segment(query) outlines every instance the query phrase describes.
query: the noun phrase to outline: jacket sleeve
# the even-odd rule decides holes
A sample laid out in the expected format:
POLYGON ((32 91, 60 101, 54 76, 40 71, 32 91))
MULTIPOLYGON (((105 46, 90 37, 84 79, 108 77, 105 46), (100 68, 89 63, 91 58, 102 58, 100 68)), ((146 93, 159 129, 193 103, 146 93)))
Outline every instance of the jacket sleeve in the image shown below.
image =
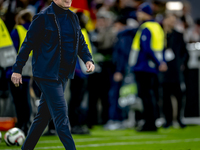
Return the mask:
POLYGON ((151 34, 150 32, 146 27, 142 32, 140 41, 142 49, 145 51, 147 58, 151 60, 155 63, 157 67, 161 64, 160 63, 156 57, 152 49, 151 48, 151 34))
POLYGON ((36 48, 40 42, 43 34, 44 24, 44 19, 43 15, 39 14, 38 14, 33 17, 33 20, 30 26, 25 39, 21 47, 18 55, 16 59, 16 61, 12 68, 12 71, 16 73, 22 73, 22 69, 29 57, 30 52, 36 48))
POLYGON ((80 28, 79 33, 80 37, 79 35, 79 41, 78 54, 79 56, 83 61, 85 64, 87 61, 91 61, 93 63, 95 62, 92 60, 92 56, 90 52, 89 51, 88 46, 85 41, 84 37, 81 31, 81 30, 80 28))
POLYGON ((10 35, 12 40, 17 53, 18 53, 19 47, 19 46, 20 40, 19 42, 19 37, 18 33, 16 29, 13 29, 10 35))
POLYGON ((181 54, 180 52, 181 58, 181 64, 185 65, 186 67, 189 59, 189 55, 188 51, 186 47, 186 44, 183 38, 183 34, 180 33, 180 38, 179 38, 181 41, 181 45, 180 43, 181 47, 181 54))
POLYGON ((119 36, 118 34, 117 41, 114 45, 112 56, 113 62, 116 66, 116 72, 119 72, 124 73, 125 69, 125 65, 127 61, 127 58, 125 56, 125 52, 127 47, 124 46, 128 46, 124 44, 125 41, 123 36, 119 36))

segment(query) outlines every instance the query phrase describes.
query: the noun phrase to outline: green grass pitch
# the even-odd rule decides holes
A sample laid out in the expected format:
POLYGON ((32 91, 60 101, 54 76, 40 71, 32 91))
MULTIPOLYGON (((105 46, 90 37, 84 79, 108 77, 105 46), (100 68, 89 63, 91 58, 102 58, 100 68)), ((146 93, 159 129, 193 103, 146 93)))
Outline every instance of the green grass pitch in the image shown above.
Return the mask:
MULTIPOLYGON (((183 129, 178 128, 178 129, 171 128, 167 129, 160 128, 157 132, 137 132, 132 129, 121 130, 109 131, 104 130, 101 126, 97 126, 91 130, 91 135, 73 135, 74 140, 77 148, 77 150, 200 150, 200 126, 189 126, 183 129)), ((34 150, 64 150, 64 148, 58 137, 59 136, 42 136, 34 150)), ((0 144, 0 150, 20 150, 20 147, 14 146, 10 147, 6 145, 3 140, 0 144)), ((6 133, 2 131, 3 135, 6 133)))

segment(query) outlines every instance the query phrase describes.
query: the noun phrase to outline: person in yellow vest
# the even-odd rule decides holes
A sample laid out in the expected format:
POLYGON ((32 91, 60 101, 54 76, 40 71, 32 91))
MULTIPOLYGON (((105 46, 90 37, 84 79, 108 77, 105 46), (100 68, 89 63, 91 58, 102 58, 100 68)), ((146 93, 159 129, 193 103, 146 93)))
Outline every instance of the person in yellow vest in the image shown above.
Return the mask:
POLYGON ((8 80, 7 80, 6 76, 7 71, 6 70, 7 67, 12 66, 16 58, 16 54, 17 55, 14 48, 13 43, 8 30, 3 20, 0 17, 0 75, 1 73, 0 80, 1 85, 0 88, 0 97, 3 98, 8 98, 9 94, 8 80))
POLYGON ((155 124, 156 116, 156 102, 155 100, 157 96, 156 94, 158 89, 158 79, 157 75, 159 71, 167 71, 167 66, 163 59, 164 41, 164 33, 162 27, 156 22, 152 18, 152 11, 151 7, 149 3, 145 2, 139 6, 137 13, 137 19, 141 24, 133 40, 132 47, 129 58, 129 63, 134 73, 137 85, 138 93, 138 97, 142 98, 144 110, 142 115, 145 122, 143 126, 140 126, 135 129, 138 131, 157 131, 157 128, 155 124))
MULTIPOLYGON (((13 43, 8 30, 3 20, 0 18, 0 27, 1 25, 0 32, 0 40, 1 38, 0 43, 0 49, 7 47, 9 47, 13 45, 13 43)), ((1 66, 1 64, 0 63, 0 66, 3 67, 5 66, 1 66)))
MULTIPOLYGON (((30 84, 29 86, 30 80, 30 76, 26 75, 23 75, 23 84, 18 87, 14 87, 16 86, 10 81, 11 95, 12 93, 13 100, 15 107, 17 118, 17 122, 16 127, 17 127, 24 131, 25 135, 27 135, 27 132, 30 125, 30 118, 32 110, 30 99, 30 84)), ((14 28, 11 33, 11 37, 14 44, 15 50, 16 48, 17 53, 19 53, 20 48, 26 36, 27 31, 31 23, 32 19, 32 15, 28 10, 24 9, 25 10, 21 10, 16 17, 16 24, 14 28)), ((10 77, 9 77, 11 80, 12 68, 10 68, 10 69, 10 77)))

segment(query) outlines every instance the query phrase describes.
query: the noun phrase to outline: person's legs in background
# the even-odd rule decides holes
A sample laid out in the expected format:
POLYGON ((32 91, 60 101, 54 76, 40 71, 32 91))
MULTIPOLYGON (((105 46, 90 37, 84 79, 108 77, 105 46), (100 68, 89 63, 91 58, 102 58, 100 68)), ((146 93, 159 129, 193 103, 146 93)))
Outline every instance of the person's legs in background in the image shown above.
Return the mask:
POLYGON ((171 97, 172 93, 175 97, 177 101, 177 121, 182 129, 187 126, 181 121, 182 114, 181 114, 183 107, 183 93, 180 87, 180 83, 164 83, 163 86, 163 114, 164 112, 166 122, 164 126, 162 127, 167 128, 171 126, 172 126, 173 120, 173 109, 172 104, 171 97))
POLYGON ((122 111, 119 106, 118 104, 119 94, 119 90, 121 86, 122 82, 115 82, 113 79, 111 85, 109 92, 109 119, 107 123, 105 124, 104 128, 109 130, 113 130, 116 129, 121 128, 121 126, 120 122, 123 120, 122 115, 122 111))
POLYGON ((87 78, 82 78, 78 76, 75 75, 74 79, 70 81, 70 88, 71 96, 69 102, 69 117, 71 128, 71 133, 74 134, 89 134, 89 130, 84 126, 84 124, 86 117, 86 113, 81 107, 81 103, 82 103, 84 99, 84 95, 87 89, 87 78))
POLYGON ((99 77, 100 79, 99 73, 95 73, 88 76, 88 107, 86 123, 89 129, 90 127, 90 130, 93 126, 94 125, 98 124, 98 110, 97 106, 99 95, 100 86, 99 85, 99 77))
POLYGON ((153 96, 154 94, 153 98, 153 102, 155 110, 154 111, 155 114, 154 114, 156 118, 156 119, 160 118, 160 106, 158 105, 159 101, 159 97, 160 97, 159 93, 159 89, 160 85, 158 75, 157 74, 153 74, 153 80, 152 78, 153 82, 152 80, 153 84, 152 82, 153 86, 153 96))
POLYGON ((155 125, 155 119, 156 119, 154 114, 155 108, 154 108, 152 96, 155 96, 151 94, 153 89, 152 79, 153 75, 152 73, 140 72, 133 72, 135 73, 135 77, 137 85, 138 93, 138 98, 139 96, 142 100, 144 109, 143 114, 143 115, 145 122, 143 126, 142 127, 138 127, 137 131, 156 131, 157 129, 157 127, 155 125))
POLYGON ((173 87, 174 87, 174 96, 176 97, 178 106, 177 107, 177 121, 179 124, 181 128, 183 128, 187 126, 182 122, 181 118, 182 120, 182 116, 183 104, 183 93, 181 89, 180 83, 175 83, 173 87))
POLYGON ((112 63, 110 61, 106 61, 102 63, 102 72, 100 73, 100 77, 99 81, 100 80, 99 84, 100 90, 99 88, 100 93, 101 105, 102 105, 101 120, 101 124, 106 124, 109 119, 109 92, 111 85, 111 83, 113 79, 113 70, 112 70, 113 68, 112 63))
POLYGON ((171 92, 173 87, 168 83, 163 83, 162 87, 163 89, 163 111, 165 118, 165 123, 163 127, 166 128, 170 127, 172 125, 173 117, 173 110, 172 106, 171 97, 172 92, 171 92))
POLYGON ((29 83, 30 79, 28 78, 27 78, 23 80, 23 84, 18 87, 15 87, 13 83, 10 80, 10 88, 11 94, 13 98, 13 100, 15 107, 17 118, 17 122, 16 127, 20 128, 23 132, 24 130, 25 135, 27 135, 28 129, 30 125, 30 118, 32 110, 32 108, 30 100, 30 87, 29 83))
POLYGON ((89 75, 88 78, 88 90, 89 94, 88 105, 88 109, 87 124, 89 128, 92 128, 93 125, 102 124, 106 124, 106 123, 108 120, 109 112, 108 114, 109 107, 108 94, 110 89, 111 75, 112 74, 110 62, 105 62, 101 63, 101 72, 97 72, 89 75), (99 105, 98 100, 101 100, 101 110, 99 110, 98 103, 99 105))

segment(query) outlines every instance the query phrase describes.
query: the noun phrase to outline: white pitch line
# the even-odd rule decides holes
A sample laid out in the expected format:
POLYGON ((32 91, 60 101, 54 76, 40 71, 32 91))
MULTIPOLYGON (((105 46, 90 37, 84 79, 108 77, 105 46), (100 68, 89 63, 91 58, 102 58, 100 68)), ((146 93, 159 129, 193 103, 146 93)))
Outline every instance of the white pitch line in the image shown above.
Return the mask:
MULTIPOLYGON (((168 135, 140 135, 136 136, 124 136, 117 138, 113 138, 115 137, 111 136, 108 138, 89 138, 79 139, 75 139, 75 142, 84 142, 99 141, 107 141, 105 140, 109 141, 107 140, 120 139, 122 140, 127 139, 155 139, 160 138, 164 138, 168 135)), ((38 144, 47 143, 55 143, 53 144, 57 143, 61 143, 61 141, 59 140, 50 140, 46 141, 39 141, 38 144)), ((3 149, 6 150, 12 150, 10 149, 3 149)), ((11 149, 14 150, 20 150, 18 149, 11 149)))
MULTIPOLYGON (((116 139, 116 140, 135 139, 155 139, 160 138, 164 138, 168 135, 152 135, 154 136, 148 135, 148 136, 146 135, 144 136, 124 136, 117 138, 113 137, 105 138, 92 138, 76 139, 73 141, 78 142, 84 142, 99 141, 106 141, 116 139)), ((62 141, 58 140, 50 140, 46 141, 47 140, 43 141, 39 141, 38 143, 40 144, 43 143, 59 143, 62 141)))
MULTIPOLYGON (((168 140, 158 141, 154 141, 138 142, 125 142, 109 143, 96 144, 80 145, 76 145, 77 148, 94 147, 98 147, 109 146, 113 146, 128 145, 137 145, 152 144, 160 144, 173 143, 188 142, 199 142, 200 140, 200 138, 195 138, 197 139, 193 139, 177 140, 168 140)), ((54 148, 58 149, 65 148, 62 146, 55 146, 51 147, 39 147, 34 149, 52 149, 54 148)))
MULTIPOLYGON (((113 146, 128 145, 144 145, 159 144, 166 144, 173 143, 188 142, 186 143, 191 142, 199 142, 200 140, 200 138, 196 138, 192 139, 188 139, 180 140, 181 139, 173 140, 168 140, 158 141, 154 141, 138 142, 125 142, 109 143, 96 144, 80 145, 76 145, 77 148, 94 147, 98 147, 109 146, 113 146)), ((50 147, 40 147, 34 148, 38 150, 41 149, 64 149, 64 147, 62 146, 52 146, 50 147)), ((18 149, 2 149, 5 150, 20 150, 18 149)))
MULTIPOLYGON (((196 138, 194 139, 177 140, 168 140, 158 141, 154 141, 138 142, 125 142, 109 143, 96 144, 80 145, 76 145, 77 148, 94 147, 98 147, 109 146, 113 146, 128 145, 137 145, 152 144, 160 144, 173 143, 188 142, 199 142, 200 140, 200 138, 196 138)), ((39 147, 34 149, 45 149, 58 148, 56 149, 64 148, 63 146, 58 146, 54 147, 39 147)))

